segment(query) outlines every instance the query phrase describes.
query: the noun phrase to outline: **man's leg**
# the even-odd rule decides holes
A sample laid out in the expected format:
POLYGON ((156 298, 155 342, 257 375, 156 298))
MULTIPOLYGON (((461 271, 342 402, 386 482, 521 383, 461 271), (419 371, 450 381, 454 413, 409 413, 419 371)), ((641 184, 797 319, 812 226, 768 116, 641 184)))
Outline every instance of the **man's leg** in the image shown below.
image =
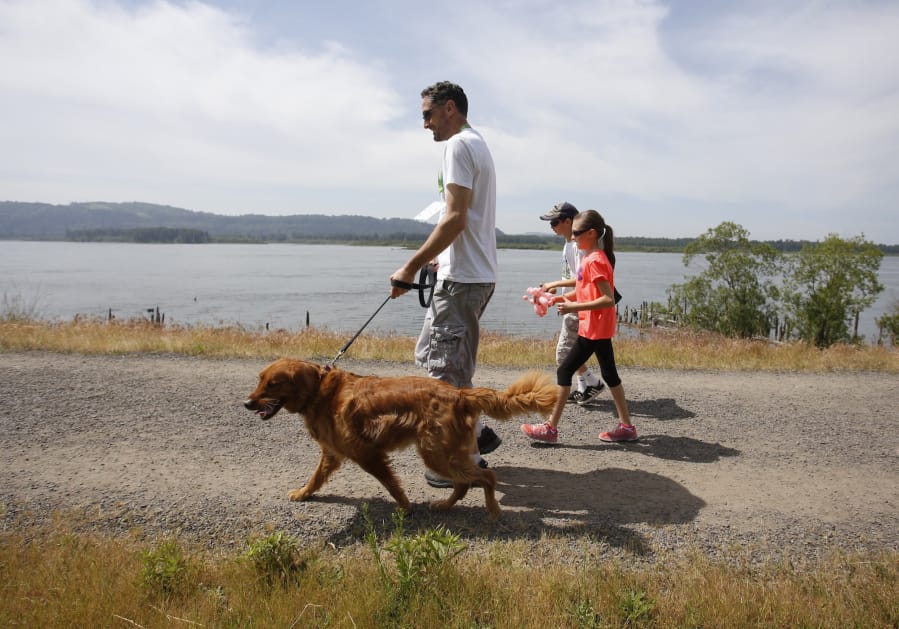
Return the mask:
MULTIPOLYGON (((416 360, 424 363, 430 376, 461 388, 471 388, 475 368, 480 335, 479 320, 492 296, 495 286, 491 284, 464 284, 443 280, 435 291, 430 312, 430 321, 426 320, 427 330, 423 327, 416 351, 416 360), (427 344, 423 341, 427 331, 428 336, 427 344)), ((484 452, 491 451, 500 445, 501 441, 494 431, 485 427, 479 418, 476 434, 484 445, 484 452)), ((452 483, 432 473, 426 473, 429 484, 435 487, 449 487, 452 483)), ((471 458, 480 464, 480 447, 474 445, 471 458)))

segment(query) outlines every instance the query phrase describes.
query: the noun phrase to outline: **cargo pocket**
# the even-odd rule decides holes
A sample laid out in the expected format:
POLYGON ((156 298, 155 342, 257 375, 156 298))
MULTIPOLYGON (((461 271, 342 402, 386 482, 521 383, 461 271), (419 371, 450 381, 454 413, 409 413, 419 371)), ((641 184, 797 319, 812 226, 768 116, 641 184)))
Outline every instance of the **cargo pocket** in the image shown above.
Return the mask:
POLYGON ((469 362, 466 349, 462 341, 465 331, 464 326, 431 326, 430 351, 428 357, 428 371, 431 376, 457 386, 464 386, 465 376, 463 372, 465 367, 469 362))

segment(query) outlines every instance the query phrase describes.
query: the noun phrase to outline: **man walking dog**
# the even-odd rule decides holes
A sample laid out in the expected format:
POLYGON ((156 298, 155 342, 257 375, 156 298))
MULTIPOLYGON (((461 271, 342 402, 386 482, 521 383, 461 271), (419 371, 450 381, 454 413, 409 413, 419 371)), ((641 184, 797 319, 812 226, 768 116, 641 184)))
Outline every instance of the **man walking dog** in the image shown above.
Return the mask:
MULTIPOLYGON (((389 278, 409 284, 421 268, 433 260, 437 261, 437 284, 416 348, 416 364, 426 367, 430 376, 458 387, 470 388, 476 365, 480 331, 479 320, 494 292, 497 269, 497 257, 495 227, 496 201, 496 183, 493 159, 484 138, 467 123, 468 101, 462 87, 444 80, 426 88, 421 93, 421 109, 424 128, 431 131, 435 142, 446 142, 442 167, 438 180, 439 192, 445 203, 436 225, 422 246, 389 278)), ((479 457, 496 449, 502 440, 479 419, 478 428, 477 451, 472 452, 473 459, 485 468, 487 463, 479 457)), ((437 487, 452 487, 450 482, 429 472, 426 476, 430 485, 437 487)), ((390 295, 395 298, 405 293, 406 289, 393 285, 390 295)))

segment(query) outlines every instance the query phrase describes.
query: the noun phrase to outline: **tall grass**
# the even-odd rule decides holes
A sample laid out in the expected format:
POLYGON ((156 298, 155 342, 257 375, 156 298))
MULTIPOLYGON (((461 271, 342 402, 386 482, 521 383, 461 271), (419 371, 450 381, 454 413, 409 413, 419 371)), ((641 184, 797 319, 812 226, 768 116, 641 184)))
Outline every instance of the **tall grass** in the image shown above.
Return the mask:
MULTIPOLYGON (((268 358, 286 356, 321 361, 333 359, 350 337, 324 329, 307 328, 297 332, 252 330, 238 327, 221 327, 160 325, 144 320, 131 321, 83 319, 62 323, 15 317, 0 319, 0 351, 43 350, 92 354, 158 352, 214 357, 268 358)), ((650 330, 616 336, 616 359, 620 366, 700 370, 843 371, 869 371, 899 373, 899 351, 891 347, 864 345, 835 345, 824 350, 802 343, 775 344, 762 341, 731 339, 717 335, 678 331, 650 330)), ((550 366, 554 364, 556 337, 554 333, 545 338, 523 338, 486 332, 482 335, 479 352, 479 363, 485 365, 519 367, 550 366)), ((407 362, 411 360, 415 338, 395 335, 361 334, 346 353, 356 359, 407 362)))
MULTIPOLYGON (((468 551, 435 559, 431 551, 422 552, 436 532, 393 533, 389 539, 375 542, 379 554, 392 544, 397 554, 383 562, 362 548, 343 553, 325 545, 306 551, 291 579, 270 578, 243 548, 229 553, 185 547, 176 550, 181 562, 176 589, 146 578, 146 557, 171 552, 171 539, 153 542, 68 534, 63 531, 0 532, 0 626, 9 627, 481 627, 896 627, 899 622, 899 563, 895 552, 870 557, 836 554, 808 571, 781 562, 757 566, 713 562, 703 556, 660 561, 652 566, 632 566, 613 559, 588 564, 568 562, 564 553, 555 553, 559 560, 535 565, 495 560, 507 550, 500 548, 488 559, 468 551), (415 565, 417 572, 403 576, 401 565, 415 565), (414 554, 406 564, 400 564, 400 553, 414 554), (411 587, 401 588, 402 578, 412 578, 411 587)), ((546 538, 545 544, 566 542, 546 538)))

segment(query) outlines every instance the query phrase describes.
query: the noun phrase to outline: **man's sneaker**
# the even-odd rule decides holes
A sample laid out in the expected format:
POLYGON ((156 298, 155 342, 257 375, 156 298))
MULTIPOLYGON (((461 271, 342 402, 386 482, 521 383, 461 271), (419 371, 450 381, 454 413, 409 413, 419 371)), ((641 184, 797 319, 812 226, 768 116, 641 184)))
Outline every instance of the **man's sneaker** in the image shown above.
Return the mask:
MULTIPOLYGON (((451 480, 437 474, 429 469, 425 473, 426 480, 429 485, 436 488, 452 488, 453 484, 451 480)), ((488 464, 486 460, 482 459, 478 462, 481 468, 487 468, 488 464)))
POLYGON ((477 440, 478 449, 480 454, 489 454, 498 448, 502 442, 501 438, 491 429, 487 426, 484 426, 477 440))
POLYGON ((605 387, 605 386, 602 382, 598 382, 597 386, 587 386, 581 397, 577 402, 580 405, 588 404, 597 399, 605 387))
POLYGON ((547 443, 557 443, 558 439, 558 433, 557 429, 552 427, 548 422, 543 424, 521 424, 521 430, 525 435, 534 440, 547 443))
POLYGON ((580 403, 584 396, 584 392, 576 390, 570 394, 567 399, 567 403, 580 403))
POLYGON ((601 441, 608 442, 624 442, 635 441, 638 439, 637 432, 635 427, 619 423, 618 427, 612 431, 600 433, 599 438, 601 441))

